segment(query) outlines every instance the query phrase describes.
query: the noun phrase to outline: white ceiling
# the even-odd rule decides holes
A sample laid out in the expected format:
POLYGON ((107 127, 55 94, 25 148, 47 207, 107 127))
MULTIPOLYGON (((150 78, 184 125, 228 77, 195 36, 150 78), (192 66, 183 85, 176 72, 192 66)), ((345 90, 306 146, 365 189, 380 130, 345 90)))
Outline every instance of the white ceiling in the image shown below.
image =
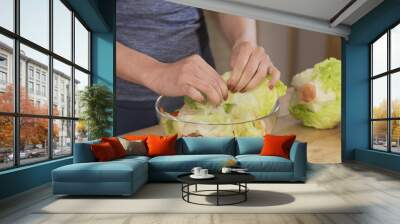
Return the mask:
POLYGON ((228 0, 228 1, 251 5, 266 8, 273 9, 303 16, 307 16, 320 19, 329 20, 347 4, 351 0, 228 0))
POLYGON ((347 37, 350 33, 350 26, 371 10, 384 1, 382 0, 168 0, 170 1, 183 4, 205 9, 221 12, 250 17, 255 19, 308 30, 340 36, 347 37), (352 5, 342 12, 336 21, 331 22, 332 18, 350 3, 352 5))

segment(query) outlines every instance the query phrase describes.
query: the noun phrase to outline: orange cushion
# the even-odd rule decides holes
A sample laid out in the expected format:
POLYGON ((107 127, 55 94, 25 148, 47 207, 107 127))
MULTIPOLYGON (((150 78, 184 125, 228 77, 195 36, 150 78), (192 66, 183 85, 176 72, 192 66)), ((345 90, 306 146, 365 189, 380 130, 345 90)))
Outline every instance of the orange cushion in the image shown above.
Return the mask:
POLYGON ((103 137, 101 140, 101 142, 109 142, 112 147, 115 153, 115 154, 118 158, 125 157, 126 155, 126 151, 123 147, 123 145, 122 145, 117 137, 103 137))
POLYGON ((168 155, 175 155, 176 153, 176 143, 177 135, 169 136, 160 136, 150 135, 152 136, 148 136, 146 141, 148 148, 148 156, 155 157, 155 156, 168 155))
POLYGON ((101 162, 104 161, 108 161, 116 159, 117 157, 114 150, 109 142, 104 142, 97 144, 93 144, 91 145, 91 149, 96 159, 96 160, 101 162))
POLYGON ((289 159, 290 157, 290 150, 292 145, 295 140, 296 136, 294 135, 283 136, 265 135, 264 138, 264 144, 262 149, 260 153, 260 155, 265 156, 278 156, 283 157, 289 159))
POLYGON ((148 136, 132 135, 124 135, 123 138, 124 138, 131 141, 140 140, 145 142, 148 136))

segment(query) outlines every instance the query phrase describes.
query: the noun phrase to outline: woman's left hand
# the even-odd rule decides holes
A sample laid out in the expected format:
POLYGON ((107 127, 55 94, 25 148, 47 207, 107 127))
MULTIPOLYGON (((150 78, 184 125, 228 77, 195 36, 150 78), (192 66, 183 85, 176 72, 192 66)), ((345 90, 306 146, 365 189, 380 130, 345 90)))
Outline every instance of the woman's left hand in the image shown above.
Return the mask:
POLYGON ((234 92, 245 92, 254 88, 268 75, 272 75, 269 84, 269 88, 272 88, 280 78, 280 71, 275 67, 271 61, 269 55, 265 51, 263 47, 257 46, 247 41, 242 41, 237 43, 233 46, 230 61, 230 65, 232 70, 232 74, 230 78, 227 83, 228 89, 234 92))

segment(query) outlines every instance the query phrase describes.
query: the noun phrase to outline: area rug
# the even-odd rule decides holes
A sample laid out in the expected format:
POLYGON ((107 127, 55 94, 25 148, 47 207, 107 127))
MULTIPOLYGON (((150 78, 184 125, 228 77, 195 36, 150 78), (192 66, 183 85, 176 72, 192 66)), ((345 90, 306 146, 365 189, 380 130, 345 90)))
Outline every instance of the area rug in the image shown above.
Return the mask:
MULTIPOLYGON (((190 204, 182 200, 181 195, 181 185, 174 183, 151 183, 146 185, 132 197, 74 197, 68 196, 58 197, 53 201, 45 205, 35 212, 40 213, 96 214, 143 213, 359 213, 360 209, 359 205, 347 202, 333 193, 316 184, 284 184, 278 183, 266 184, 262 183, 258 184, 248 184, 249 189, 247 201, 237 205, 217 206, 209 206, 190 204)), ((191 200, 200 203, 206 203, 210 204, 215 203, 215 196, 202 197, 192 196, 191 200)), ((227 203, 239 199, 234 197, 225 197, 222 202, 227 203)), ((215 186, 203 185, 197 190, 205 190, 215 188, 215 186)))

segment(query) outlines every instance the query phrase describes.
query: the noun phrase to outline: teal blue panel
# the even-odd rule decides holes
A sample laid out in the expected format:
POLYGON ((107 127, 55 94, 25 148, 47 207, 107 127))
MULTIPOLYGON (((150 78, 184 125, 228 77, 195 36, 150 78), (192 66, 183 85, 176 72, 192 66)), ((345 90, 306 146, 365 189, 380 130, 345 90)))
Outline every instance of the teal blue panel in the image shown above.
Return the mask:
MULTIPOLYGON (((100 9, 101 8, 100 4, 103 4, 104 0, 67 0, 67 2, 72 8, 92 31, 95 32, 109 32, 111 29, 110 24, 107 24, 106 19, 100 9)), ((107 1, 110 2, 115 2, 113 1, 107 1)))
POLYGON ((356 149, 355 152, 355 160, 366 163, 371 165, 376 166, 387 169, 400 172, 400 155, 391 153, 376 151, 377 150, 360 149, 356 149))
POLYGON ((400 0, 386 0, 377 7, 362 18, 351 27, 351 33, 347 41, 343 40, 342 47, 343 76, 342 105, 342 160, 349 160, 358 159, 362 157, 355 156, 355 149, 360 148, 369 148, 370 135, 369 112, 369 48, 368 44, 393 25, 400 22, 400 0))
POLYGON ((1 185, 0 194, 0 199, 19 193, 23 192, 35 187, 42 185, 51 181, 51 171, 56 168, 62 166, 67 165, 72 163, 72 156, 67 158, 50 161, 38 164, 31 165, 11 170, 4 171, 0 172, 0 181, 1 185))

